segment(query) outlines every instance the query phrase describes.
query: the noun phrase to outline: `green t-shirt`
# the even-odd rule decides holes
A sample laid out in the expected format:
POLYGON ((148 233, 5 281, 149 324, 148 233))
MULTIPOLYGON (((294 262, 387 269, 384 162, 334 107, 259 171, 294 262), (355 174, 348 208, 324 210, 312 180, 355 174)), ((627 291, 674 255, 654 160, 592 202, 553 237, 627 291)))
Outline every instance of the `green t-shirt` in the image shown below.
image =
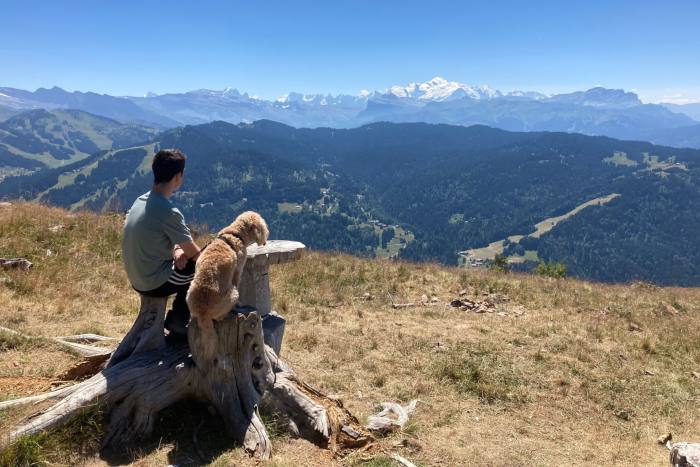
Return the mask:
POLYGON ((192 241, 191 234, 180 211, 172 205, 168 199, 158 193, 148 192, 136 199, 129 211, 125 222, 122 249, 122 256, 128 278, 134 288, 140 291, 147 291, 155 289, 166 283, 172 271, 173 263, 172 253, 174 245, 192 241))

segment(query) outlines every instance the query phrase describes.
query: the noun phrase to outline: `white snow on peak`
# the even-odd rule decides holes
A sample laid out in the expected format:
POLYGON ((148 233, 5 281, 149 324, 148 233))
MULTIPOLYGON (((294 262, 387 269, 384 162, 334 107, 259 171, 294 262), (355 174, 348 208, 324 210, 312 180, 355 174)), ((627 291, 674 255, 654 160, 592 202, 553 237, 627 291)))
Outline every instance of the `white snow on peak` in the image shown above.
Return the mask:
POLYGON ((515 90, 507 93, 505 96, 510 97, 515 97, 526 98, 536 100, 541 100, 546 99, 551 96, 549 95, 534 91, 529 91, 515 90))
POLYGON ((363 98, 367 98, 368 97, 372 94, 369 90, 364 89, 359 92, 359 97, 363 98))
POLYGON ((474 86, 447 80, 438 76, 430 80, 422 83, 418 83, 412 82, 405 86, 392 86, 386 92, 400 98, 406 98, 423 101, 435 101, 439 102, 468 97, 474 99, 489 99, 501 97, 502 93, 487 86, 474 86))

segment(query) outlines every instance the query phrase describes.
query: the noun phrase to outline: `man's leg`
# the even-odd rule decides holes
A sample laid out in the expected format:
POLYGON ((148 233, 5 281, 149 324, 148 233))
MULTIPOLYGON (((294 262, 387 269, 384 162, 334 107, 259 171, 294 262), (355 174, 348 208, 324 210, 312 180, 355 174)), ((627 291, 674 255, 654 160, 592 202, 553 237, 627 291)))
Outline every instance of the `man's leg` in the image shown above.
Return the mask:
POLYGON ((190 318, 190 312, 186 302, 186 295, 190 284, 194 276, 195 264, 191 259, 183 270, 175 269, 168 280, 172 293, 176 293, 171 310, 166 314, 165 323, 165 328, 172 333, 186 335, 187 331, 186 328, 190 318))

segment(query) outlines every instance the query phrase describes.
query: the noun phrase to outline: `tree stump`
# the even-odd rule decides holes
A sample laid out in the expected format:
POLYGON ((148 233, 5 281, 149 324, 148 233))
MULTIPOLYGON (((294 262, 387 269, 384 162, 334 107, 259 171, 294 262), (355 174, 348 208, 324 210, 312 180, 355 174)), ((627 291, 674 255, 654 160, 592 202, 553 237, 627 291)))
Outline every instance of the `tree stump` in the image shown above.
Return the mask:
POLYGON ((12 442, 21 436, 33 434, 65 423, 80 409, 98 404, 110 412, 110 420, 104 446, 128 444, 150 434, 159 411, 182 399, 192 398, 208 402, 215 407, 222 418, 230 435, 250 453, 267 460, 271 454, 271 444, 258 410, 261 400, 280 411, 293 434, 304 437, 337 453, 367 444, 372 436, 340 402, 303 383, 265 340, 262 317, 253 307, 236 308, 223 320, 213 322, 216 335, 215 358, 202 359, 203 338, 196 320, 190 322, 187 342, 165 340, 163 329, 166 300, 143 296, 139 316, 102 371, 83 382, 42 396, 34 396, 33 400, 58 399, 57 403, 10 434, 2 444, 12 442))

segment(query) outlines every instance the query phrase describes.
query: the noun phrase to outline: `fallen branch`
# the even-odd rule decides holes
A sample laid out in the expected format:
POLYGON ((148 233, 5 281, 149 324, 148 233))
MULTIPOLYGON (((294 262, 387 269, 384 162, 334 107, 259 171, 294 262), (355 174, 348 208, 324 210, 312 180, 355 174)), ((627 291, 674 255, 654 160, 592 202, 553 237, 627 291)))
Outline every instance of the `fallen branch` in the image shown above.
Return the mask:
POLYGON ((86 344, 97 342, 119 341, 121 339, 111 337, 103 336, 95 334, 89 333, 57 337, 64 341, 86 344))
POLYGON ((391 455, 392 458, 401 464, 406 467, 416 467, 416 465, 412 463, 412 462, 396 453, 395 453, 391 455))
POLYGON ((271 442, 257 410, 264 397, 266 403, 280 411, 289 419, 292 431, 337 454, 369 444, 373 437, 343 406, 339 400, 331 398, 301 381, 264 340, 262 318, 254 311, 235 312, 214 324, 216 353, 212 356, 202 350, 208 345, 196 319, 190 322, 187 341, 166 341, 163 337, 163 321, 166 299, 142 296, 141 312, 134 326, 105 368, 87 380, 68 388, 21 401, 6 401, 6 406, 40 400, 59 399, 52 407, 15 429, 0 445, 10 443, 21 436, 34 434, 66 423, 78 410, 98 404, 110 413, 109 427, 103 445, 122 446, 149 436, 161 410, 182 399, 200 399, 214 406, 222 418, 228 432, 248 452, 266 460, 271 454, 271 442))
POLYGON ((40 402, 48 400, 58 399, 69 395, 73 392, 77 391, 82 383, 80 383, 70 386, 69 386, 41 394, 15 399, 0 402, 0 410, 8 409, 8 408, 40 402))
POLYGON ((391 294, 387 293, 388 296, 390 300, 392 308, 397 309, 413 307, 417 306, 415 304, 411 302, 407 303, 397 303, 395 302, 393 297, 391 294))
POLYGON ((19 269, 25 271, 29 270, 33 265, 31 262, 24 258, 14 258, 10 259, 4 258, 0 258, 0 267, 6 270, 11 269, 19 269))
POLYGON ((43 339, 47 339, 57 343, 85 357, 93 357, 97 356, 108 355, 112 353, 112 349, 91 346, 67 341, 60 337, 50 337, 32 336, 24 334, 12 329, 0 326, 0 330, 9 333, 28 339, 38 338, 43 339))

